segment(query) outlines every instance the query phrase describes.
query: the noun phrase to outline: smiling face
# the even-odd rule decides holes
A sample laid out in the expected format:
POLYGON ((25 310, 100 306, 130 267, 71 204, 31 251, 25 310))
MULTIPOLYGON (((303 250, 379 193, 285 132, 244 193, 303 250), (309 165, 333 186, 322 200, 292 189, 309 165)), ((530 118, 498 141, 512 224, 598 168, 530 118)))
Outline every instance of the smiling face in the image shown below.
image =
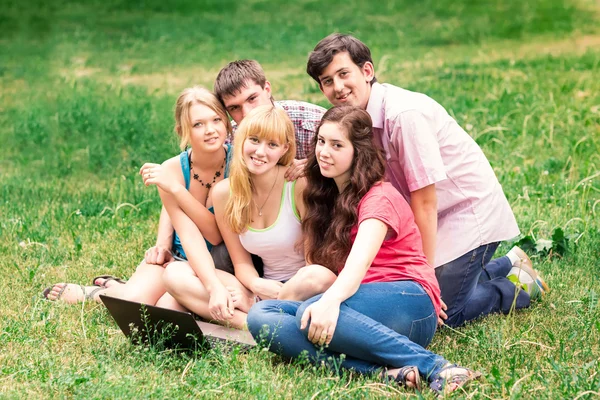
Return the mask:
POLYGON ((329 101, 335 106, 342 105, 350 105, 366 109, 370 94, 371 85, 374 75, 373 63, 367 62, 361 67, 354 63, 348 52, 340 52, 335 55, 330 63, 322 72, 319 76, 320 88, 329 101))
POLYGON ((333 122, 325 122, 319 129, 317 142, 315 151, 315 155, 320 169, 321 174, 325 177, 334 179, 340 192, 350 178, 354 154, 354 147, 348 138, 347 132, 340 124, 333 122))
POLYGON ((196 103, 191 105, 189 110, 190 120, 190 136, 192 147, 200 151, 212 152, 217 150, 223 146, 226 136, 227 131, 225 121, 214 111, 209 107, 205 105, 196 103))
POLYGON ((243 119, 250 111, 259 106, 272 104, 270 83, 266 80, 264 88, 258 84, 250 80, 249 79, 246 83, 236 95, 223 97, 224 104, 227 111, 233 120, 239 125, 243 119))
POLYGON ((255 135, 249 135, 245 140, 243 146, 243 153, 244 161, 250 173, 256 175, 262 174, 270 170, 277 165, 282 156, 288 151, 289 147, 287 144, 283 144, 275 139, 262 138, 255 135))

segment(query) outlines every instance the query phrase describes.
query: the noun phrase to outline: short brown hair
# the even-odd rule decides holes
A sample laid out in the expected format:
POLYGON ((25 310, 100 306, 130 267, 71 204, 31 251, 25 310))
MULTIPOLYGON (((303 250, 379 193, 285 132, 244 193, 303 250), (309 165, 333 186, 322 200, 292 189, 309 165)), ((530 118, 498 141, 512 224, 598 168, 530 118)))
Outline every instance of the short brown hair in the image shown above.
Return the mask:
POLYGON ((238 60, 229 63, 223 68, 219 72, 214 84, 214 93, 223 104, 223 98, 227 96, 234 96, 248 85, 248 81, 254 82, 264 88, 266 83, 266 76, 260 64, 254 60, 238 60))
MULTIPOLYGON (((373 64, 370 50, 365 44, 356 38, 350 35, 338 33, 333 33, 321 40, 310 54, 307 64, 307 73, 320 85, 319 77, 325 68, 330 64, 337 53, 346 52, 349 54, 353 62, 358 66, 362 68, 367 61, 373 64)), ((376 82, 375 75, 371 83, 376 82)))

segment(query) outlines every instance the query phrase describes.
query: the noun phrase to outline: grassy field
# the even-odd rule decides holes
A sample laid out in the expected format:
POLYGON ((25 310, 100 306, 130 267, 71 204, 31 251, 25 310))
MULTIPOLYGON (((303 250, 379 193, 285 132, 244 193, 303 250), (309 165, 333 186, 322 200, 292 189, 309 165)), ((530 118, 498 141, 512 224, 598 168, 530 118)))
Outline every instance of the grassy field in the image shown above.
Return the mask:
MULTIPOLYGON (((195 83, 210 87, 218 71, 226 62, 240 58, 256 58, 263 64, 278 99, 301 99, 327 106, 327 102, 304 71, 307 54, 321 38, 334 31, 352 32, 372 47, 378 79, 428 94, 440 102, 480 144, 500 179, 524 235, 547 240, 560 227, 569 239, 566 255, 543 252, 534 260, 552 288, 550 295, 527 310, 507 316, 491 316, 457 330, 441 329, 430 348, 454 361, 484 372, 485 378, 454 397, 482 398, 591 399, 600 397, 600 123, 600 3, 596 0, 383 1, 369 4, 357 0, 318 2, 199 0, 160 1, 92 0, 84 1, 0 0, 0 296, 0 398, 305 398, 408 397, 416 394, 381 385, 375 379, 344 373, 340 375, 298 363, 288 364, 259 348, 246 355, 212 352, 203 356, 178 355, 157 347, 130 346, 101 304, 71 306, 43 301, 42 288, 58 281, 88 283, 95 274, 129 276, 155 238, 160 202, 156 190, 145 188, 136 172, 144 161, 160 162, 178 152, 172 128, 172 107, 180 89, 195 83)), ((415 396, 434 397, 428 391, 415 396)))

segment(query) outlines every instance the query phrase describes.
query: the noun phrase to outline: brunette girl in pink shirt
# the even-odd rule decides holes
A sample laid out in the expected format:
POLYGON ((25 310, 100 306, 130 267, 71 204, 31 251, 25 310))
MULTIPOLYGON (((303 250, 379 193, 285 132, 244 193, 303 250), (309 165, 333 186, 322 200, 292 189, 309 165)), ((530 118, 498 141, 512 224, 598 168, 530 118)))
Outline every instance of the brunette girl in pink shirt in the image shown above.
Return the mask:
POLYGON ((382 377, 420 390, 422 378, 427 380, 431 389, 439 393, 451 392, 480 374, 450 363, 442 357, 425 349, 432 339, 440 310, 440 292, 433 268, 428 263, 423 251, 421 237, 408 204, 391 184, 383 182, 385 163, 381 153, 372 143, 372 122, 367 112, 355 107, 334 107, 325 113, 317 133, 314 153, 309 156, 305 172, 308 182, 303 196, 306 212, 302 223, 307 260, 312 266, 330 270, 339 275, 332 286, 323 293, 304 302, 277 300, 268 300, 254 304, 248 315, 248 327, 257 341, 265 338, 271 350, 288 357, 297 357, 307 352, 309 360, 315 363, 331 363, 366 374, 383 368, 382 377))

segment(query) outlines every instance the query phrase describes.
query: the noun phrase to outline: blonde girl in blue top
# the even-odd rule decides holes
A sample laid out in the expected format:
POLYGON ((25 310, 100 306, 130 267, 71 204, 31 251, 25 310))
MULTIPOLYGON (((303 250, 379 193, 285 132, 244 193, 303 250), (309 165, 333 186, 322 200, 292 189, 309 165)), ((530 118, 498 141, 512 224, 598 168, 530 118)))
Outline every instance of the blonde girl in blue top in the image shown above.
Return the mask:
POLYGON ((147 163, 139 170, 146 185, 157 185, 163 202, 158 231, 156 245, 147 250, 145 257, 129 280, 125 283, 112 277, 102 276, 95 278, 92 286, 81 286, 76 284, 58 283, 44 292, 48 299, 74 303, 86 299, 99 301, 99 293, 129 300, 169 308, 182 308, 167 292, 163 281, 164 269, 176 260, 183 262, 189 257, 185 249, 191 246, 193 256, 206 264, 212 264, 211 248, 223 241, 216 224, 209 195, 213 186, 228 174, 228 165, 232 155, 231 147, 225 144, 225 140, 231 129, 226 113, 218 99, 206 89, 196 86, 182 90, 175 106, 175 130, 180 139, 181 154, 171 158, 160 164, 147 163), (199 257, 196 250, 204 247, 204 251, 199 257))

